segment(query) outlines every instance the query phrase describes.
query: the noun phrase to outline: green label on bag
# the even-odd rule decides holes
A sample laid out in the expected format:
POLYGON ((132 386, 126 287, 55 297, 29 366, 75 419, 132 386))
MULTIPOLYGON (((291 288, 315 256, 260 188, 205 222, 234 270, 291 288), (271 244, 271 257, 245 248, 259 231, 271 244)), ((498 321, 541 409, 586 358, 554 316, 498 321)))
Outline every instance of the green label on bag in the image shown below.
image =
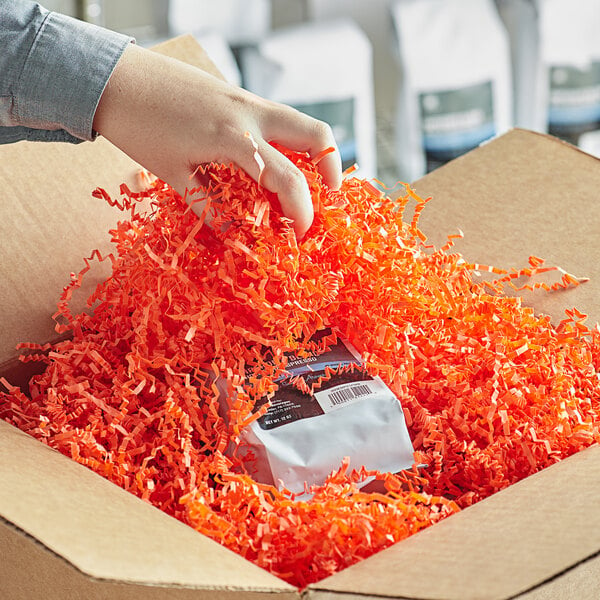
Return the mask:
POLYGON ((576 145, 583 134, 600 129, 600 61, 594 61, 582 69, 567 65, 563 66, 557 65, 549 68, 549 92, 548 123, 549 133, 576 145))
POLYGON ((419 103, 423 144, 427 162, 427 171, 430 171, 474 148, 495 134, 492 81, 454 89, 428 91, 420 94, 418 99, 419 103))

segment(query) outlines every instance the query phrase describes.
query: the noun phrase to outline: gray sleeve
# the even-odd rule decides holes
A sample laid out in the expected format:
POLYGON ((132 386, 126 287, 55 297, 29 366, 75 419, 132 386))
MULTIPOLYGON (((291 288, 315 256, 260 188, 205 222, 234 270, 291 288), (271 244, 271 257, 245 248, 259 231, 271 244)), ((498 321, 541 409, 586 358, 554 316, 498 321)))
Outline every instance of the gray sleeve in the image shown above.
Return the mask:
POLYGON ((77 142, 94 139, 96 135, 92 128, 93 118, 102 93, 119 59, 132 38, 57 13, 49 12, 36 3, 22 0, 0 0, 0 144, 20 140, 63 141, 77 142))

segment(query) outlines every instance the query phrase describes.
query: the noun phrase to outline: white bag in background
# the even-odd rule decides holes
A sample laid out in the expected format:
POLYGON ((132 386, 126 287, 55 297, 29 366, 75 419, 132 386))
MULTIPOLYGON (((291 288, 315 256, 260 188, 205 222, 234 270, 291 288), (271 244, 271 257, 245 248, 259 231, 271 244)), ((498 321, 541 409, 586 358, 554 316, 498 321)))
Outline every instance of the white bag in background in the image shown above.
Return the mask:
POLYGON ((541 56, 544 69, 544 88, 546 92, 547 122, 548 132, 568 141, 590 153, 600 156, 600 3, 596 0, 538 0, 540 23, 541 56))
MULTIPOLYGON (((247 463, 247 469, 256 481, 287 489, 296 494, 303 495, 307 486, 323 484, 332 471, 339 469, 346 457, 350 459, 349 468, 375 470, 394 473, 414 465, 413 448, 399 400, 379 377, 372 377, 366 373, 359 353, 347 341, 339 340, 325 353, 304 358, 288 355, 288 376, 280 379, 279 388, 272 399, 268 412, 244 429, 241 436, 243 450, 251 449, 255 459, 247 463), (300 376, 309 385, 324 375, 326 366, 333 368, 354 364, 355 370, 332 375, 313 395, 304 393, 289 383, 291 377, 300 376)), ((317 335, 316 339, 331 332, 325 329, 317 335)), ((258 402, 256 409, 265 403, 258 402)))
POLYGON ((213 31, 222 35, 231 46, 235 47, 255 43, 267 35, 271 27, 271 0, 169 0, 169 24, 172 34, 201 33, 208 31, 213 31))
MULTIPOLYGON (((393 37, 393 29, 390 23, 389 0, 371 0, 359 2, 350 2, 346 0, 304 0, 307 7, 308 19, 312 21, 330 21, 344 16, 351 19, 363 30, 370 40, 373 56, 374 94, 377 115, 380 119, 379 127, 386 127, 393 113, 395 96, 397 85, 397 71, 394 57, 390 53, 393 37)), ((381 170, 381 155, 378 155, 378 162, 381 170)), ((395 181, 385 182, 393 185, 395 181)))
POLYGON ((493 0, 398 0, 391 8, 393 21, 397 35, 397 54, 401 73, 396 120, 396 153, 400 177, 407 181, 412 181, 431 170, 475 147, 492 136, 502 133, 511 126, 511 111, 512 93, 509 44, 506 31, 499 17, 493 0))
POLYGON ((507 30, 510 43, 513 86, 513 126, 538 131, 546 131, 545 93, 543 88, 542 79, 543 70, 540 58, 540 44, 538 11, 535 0, 495 0, 499 14, 507 30))
POLYGON ((278 30, 252 48, 243 49, 241 61, 244 86, 258 95, 290 105, 331 125, 346 168, 357 162, 359 169, 355 175, 367 178, 376 177, 375 109, 373 95, 372 50, 366 34, 349 18, 331 21, 306 24, 278 30))

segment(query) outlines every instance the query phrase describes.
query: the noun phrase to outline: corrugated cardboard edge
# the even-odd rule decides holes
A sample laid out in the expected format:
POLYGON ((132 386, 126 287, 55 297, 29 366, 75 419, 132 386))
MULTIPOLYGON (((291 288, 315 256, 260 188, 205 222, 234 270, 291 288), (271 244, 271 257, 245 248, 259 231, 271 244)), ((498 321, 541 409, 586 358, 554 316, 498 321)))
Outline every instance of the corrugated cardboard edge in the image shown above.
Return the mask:
POLYGON ((600 585, 600 553, 595 556, 577 565, 553 579, 519 596, 517 600, 598 600, 600 585))
MULTIPOLYGON (((457 161, 469 160, 470 155, 491 144, 493 144, 499 139, 514 136, 532 138, 537 138, 575 152, 583 156, 587 160, 589 159, 600 162, 600 157, 592 155, 578 147, 562 139, 547 133, 525 129, 520 127, 512 127, 507 131, 482 142, 480 145, 441 166, 434 171, 436 174, 443 173, 448 166, 456 165, 457 161)), ((431 173, 428 173, 414 182, 415 187, 419 185, 419 183, 431 179, 431 173)))
MULTIPOLYGON (((512 131, 521 132, 530 135, 537 136, 557 144, 562 145, 573 151, 577 152, 588 158, 600 162, 600 157, 592 155, 578 147, 566 141, 556 137, 550 134, 541 132, 524 129, 516 126, 512 131)), ((485 143, 492 142, 494 138, 485 143)))
POLYGON ((18 577, 33 582, 42 575, 31 571, 39 559, 55 574, 44 584, 50 588, 55 581, 57 589, 86 580, 100 584, 164 587, 170 589, 186 589, 206 592, 208 597, 225 597, 229 593, 276 594, 286 599, 297 597, 295 588, 162 512, 114 485, 105 479, 0 420, 0 546, 6 549, 0 565, 0 590, 18 577))
POLYGON ((248 600, 270 598, 281 600, 290 600, 299 598, 296 592, 280 592, 273 590, 250 590, 232 586, 228 588, 192 587, 183 587, 179 584, 162 585, 139 582, 127 582, 97 578, 81 571, 63 558, 42 545, 39 541, 0 518, 0 545, 5 551, 0 562, 0 591, 3 599, 12 600, 101 600, 108 598, 112 600, 231 600, 239 599, 241 595, 248 600))
POLYGON ((308 597, 321 598, 320 593, 353 593, 358 597, 406 598, 424 600, 497 600, 521 597, 525 593, 547 585, 552 586, 565 574, 600 554, 600 446, 593 446, 531 476, 415 535, 309 588, 316 594, 308 597))

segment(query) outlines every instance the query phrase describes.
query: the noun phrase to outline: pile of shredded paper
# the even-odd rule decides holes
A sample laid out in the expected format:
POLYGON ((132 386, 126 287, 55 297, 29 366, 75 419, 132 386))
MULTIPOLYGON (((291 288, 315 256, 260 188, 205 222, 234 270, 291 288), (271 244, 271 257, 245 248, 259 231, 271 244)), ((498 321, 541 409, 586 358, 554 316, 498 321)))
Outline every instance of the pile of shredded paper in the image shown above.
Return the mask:
MULTIPOLYGON (((45 372, 32 380, 30 399, 5 380, 0 398, 0 417, 299 588, 342 569, 563 458, 600 441, 600 329, 584 325, 584 315, 572 310, 558 326, 500 291, 519 277, 547 270, 535 256, 521 272, 499 272, 495 281, 486 284, 472 274, 487 267, 467 263, 452 250, 453 236, 439 250, 428 245, 417 223, 425 203, 408 188, 404 197, 392 200, 368 181, 347 177, 338 192, 325 187, 314 163, 304 154, 286 153, 307 175, 316 211, 315 223, 299 244, 288 220, 281 216, 274 197, 233 166, 211 165, 203 170, 208 203, 200 219, 172 189, 158 180, 145 193, 132 193, 124 187, 120 205, 128 217, 111 233, 116 249, 114 255, 94 258, 112 261, 112 275, 89 297, 90 313, 71 314, 68 303, 93 259, 65 289, 56 318, 73 337, 47 348, 24 343, 22 360, 46 362, 45 372), (225 451, 239 442, 239 432, 266 408, 253 412, 254 403, 275 391, 274 380, 285 371, 287 350, 301 354, 315 350, 310 336, 325 327, 346 338, 364 355, 369 373, 381 376, 401 401, 421 469, 397 474, 380 474, 386 493, 360 491, 356 484, 374 473, 350 471, 344 463, 308 501, 255 482, 243 466, 252 463, 242 445, 233 453, 225 451), (220 413, 216 376, 227 383, 227 416, 220 413), (408 203, 415 210, 406 223, 402 218, 408 203), (141 209, 143 199, 151 201, 151 211, 141 209), (215 215, 210 227, 203 220, 207 214, 215 215)), ((558 287, 578 283, 564 273, 558 287)), ((99 189, 96 195, 117 204, 99 189)), ((336 338, 324 338, 323 349, 336 338)))

